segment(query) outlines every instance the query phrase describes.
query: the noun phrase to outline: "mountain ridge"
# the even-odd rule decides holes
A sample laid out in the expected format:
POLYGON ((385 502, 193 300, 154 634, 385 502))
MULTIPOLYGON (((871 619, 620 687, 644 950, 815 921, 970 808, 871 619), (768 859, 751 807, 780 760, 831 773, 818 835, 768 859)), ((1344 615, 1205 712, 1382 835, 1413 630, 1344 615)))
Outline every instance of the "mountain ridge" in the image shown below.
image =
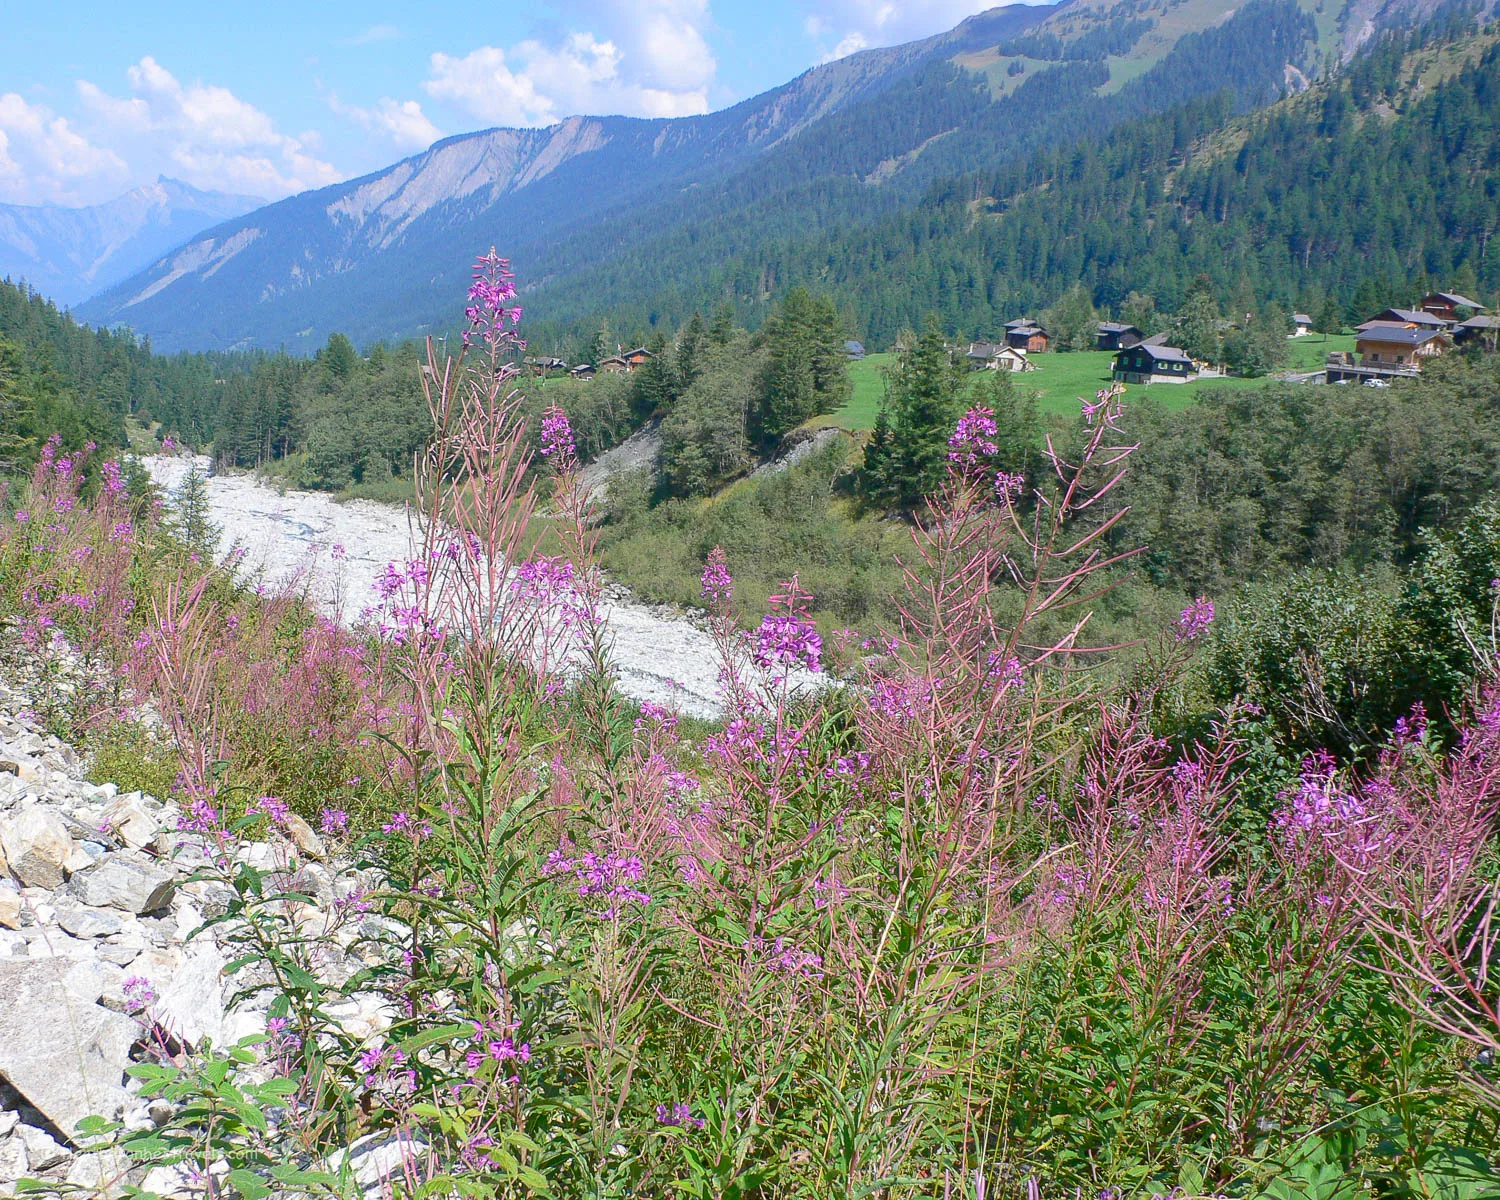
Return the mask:
POLYGON ((59 205, 0 205, 0 276, 26 279, 29 285, 63 305, 74 304, 152 265, 161 255, 209 228, 265 205, 263 198, 202 190, 162 175, 155 183, 144 185, 98 205, 71 207, 59 205))
MULTIPOLYGON (((529 308, 546 323, 578 319, 579 301, 552 303, 558 288, 594 303, 636 305, 643 328, 674 307, 675 280, 659 281, 645 295, 611 267, 660 234, 712 215, 712 237, 734 238, 741 211, 756 217, 755 237, 866 222, 918 201, 933 180, 1104 129, 1129 113, 1154 111, 1229 83, 1246 104, 1261 104, 1335 48, 1342 29, 1315 0, 1068 0, 1056 5, 993 8, 921 42, 870 50, 810 69, 787 83, 713 114, 684 118, 572 117, 542 129, 490 129, 448 138, 381 171, 284 200, 218 225, 81 306, 80 317, 98 324, 127 323, 165 350, 277 347, 310 353, 336 328, 364 343, 448 329, 471 254, 493 243, 514 260, 529 308), (1201 72, 1180 48, 1193 36, 1228 45, 1237 36, 1242 65, 1201 72)), ((1381 19, 1428 4, 1431 0, 1385 0, 1381 19)))

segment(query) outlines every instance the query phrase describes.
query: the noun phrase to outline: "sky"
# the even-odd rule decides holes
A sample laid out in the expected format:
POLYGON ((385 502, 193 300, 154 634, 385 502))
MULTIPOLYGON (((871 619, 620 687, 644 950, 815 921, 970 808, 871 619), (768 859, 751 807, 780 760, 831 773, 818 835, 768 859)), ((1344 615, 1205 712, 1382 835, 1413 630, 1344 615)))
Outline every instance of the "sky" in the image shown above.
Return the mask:
POLYGON ((871 46, 895 44, 944 30, 998 0, 543 0, 519 4, 431 6, 382 0, 260 0, 259 4, 195 0, 75 1, 64 7, 49 0, 0 0, 0 204, 97 204, 164 175, 200 188, 272 199, 362 175, 427 147, 440 137, 496 126, 543 126, 575 113, 678 117, 715 110, 785 82, 813 65, 871 46))

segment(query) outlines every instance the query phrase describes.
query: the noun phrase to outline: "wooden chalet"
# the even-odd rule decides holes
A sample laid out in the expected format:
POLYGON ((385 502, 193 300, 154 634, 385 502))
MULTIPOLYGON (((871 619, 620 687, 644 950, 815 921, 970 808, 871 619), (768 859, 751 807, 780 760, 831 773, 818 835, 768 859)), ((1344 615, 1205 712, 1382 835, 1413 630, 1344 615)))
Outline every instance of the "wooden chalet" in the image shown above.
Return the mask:
POLYGON ((629 373, 632 369, 631 365, 623 354, 619 354, 601 358, 596 366, 599 371, 606 373, 629 373))
POLYGON ((1116 355, 1112 373, 1115 381, 1134 384, 1169 383, 1186 383, 1197 376, 1196 364, 1186 353, 1178 348, 1162 345, 1152 345, 1143 343, 1121 351, 1116 355))
POLYGON ((850 339, 846 341, 844 345, 846 356, 850 361, 861 361, 865 356, 866 351, 864 346, 860 341, 850 339))
POLYGON ((1114 322, 1100 322, 1097 327, 1097 350, 1113 352, 1131 348, 1145 341, 1145 333, 1133 324, 1114 322))
POLYGON ((1423 298, 1420 305, 1422 310, 1441 319, 1450 326, 1457 326, 1462 320, 1458 310, 1464 309, 1468 310, 1467 316, 1471 316, 1486 312, 1486 306, 1459 294, 1451 293, 1435 292, 1423 298))
POLYGON ((1500 317, 1484 314, 1477 314, 1457 325, 1452 334, 1455 345, 1464 346, 1476 343, 1491 349, 1495 348, 1497 341, 1500 341, 1500 317))
POLYGON ((597 369, 593 364, 583 363, 575 366, 568 372, 569 376, 576 379, 589 379, 593 378, 597 369))
POLYGON ((1049 349, 1050 337, 1043 329, 1030 319, 1019 319, 1006 323, 1005 341, 1008 346, 1031 353, 1045 352, 1049 349))
POLYGON ((966 360, 973 369, 1028 371, 1036 369, 1035 364, 1030 361, 1027 351, 1004 343, 971 342, 965 354, 966 360))
POLYGON ((1420 360, 1440 354, 1453 345, 1452 341, 1444 331, 1417 327, 1404 327, 1386 323, 1377 323, 1362 331, 1355 342, 1362 366, 1405 367, 1412 370, 1420 370, 1420 360))
POLYGON ((533 377, 545 377, 549 375, 567 373, 570 365, 564 360, 556 357, 539 356, 523 358, 523 366, 533 377))
POLYGON ((1291 336, 1298 337, 1306 336, 1313 332, 1313 319, 1309 314, 1301 313, 1294 313, 1292 317, 1293 331, 1291 336))

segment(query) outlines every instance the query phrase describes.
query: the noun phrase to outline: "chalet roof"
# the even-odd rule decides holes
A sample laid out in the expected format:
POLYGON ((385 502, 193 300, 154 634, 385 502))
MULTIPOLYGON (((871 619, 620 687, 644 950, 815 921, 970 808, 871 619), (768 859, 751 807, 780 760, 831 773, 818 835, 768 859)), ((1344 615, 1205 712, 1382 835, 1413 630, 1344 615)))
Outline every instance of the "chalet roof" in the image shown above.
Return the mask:
POLYGON ((1143 342, 1139 345, 1120 352, 1120 354, 1131 354, 1138 350, 1143 351, 1151 357, 1154 362, 1182 362, 1191 365, 1193 361, 1182 349, 1157 343, 1143 342))
POLYGON ((1005 323, 1005 329, 1013 331, 1019 331, 1022 329, 1036 329, 1040 332, 1040 326, 1038 326, 1036 321, 1030 318, 1020 318, 1005 323))
POLYGON ((1139 334, 1144 333, 1138 327, 1127 323, 1105 321, 1098 324, 1097 331, 1101 334, 1118 334, 1132 332, 1139 334))
POLYGON ((1447 339, 1442 330, 1409 328, 1392 324, 1383 324, 1377 328, 1368 330, 1361 334, 1359 341, 1371 341, 1383 344, 1410 346, 1419 346, 1435 339, 1447 339))
POLYGON ((1464 307, 1481 311, 1485 310, 1486 306, 1459 294, 1440 292, 1432 294, 1429 298, 1436 298, 1444 301, 1456 307, 1464 307))
POLYGON ((1367 323, 1392 321, 1431 327, 1442 327, 1447 324, 1443 319, 1425 311, 1389 308, 1378 313, 1367 323))
POLYGON ((976 342, 970 344, 965 356, 971 358, 988 359, 993 358, 1005 350, 1009 348, 1002 343, 976 342))
POLYGON ((638 347, 624 352, 619 357, 627 359, 637 356, 643 356, 647 358, 655 357, 653 353, 644 347, 638 347))
POLYGON ((861 342, 851 339, 844 342, 844 348, 847 353, 858 354, 864 354, 865 348, 861 342))
POLYGON ((1312 325, 1313 321, 1310 315, 1303 313, 1294 313, 1292 318, 1294 323, 1298 325, 1312 325))
POLYGON ((1500 317, 1488 315, 1476 315, 1458 324, 1459 329, 1479 330, 1484 329, 1500 329, 1500 317))
POLYGON ((1160 347, 1165 345, 1169 335, 1164 332, 1143 339, 1141 344, 1148 347, 1160 347))

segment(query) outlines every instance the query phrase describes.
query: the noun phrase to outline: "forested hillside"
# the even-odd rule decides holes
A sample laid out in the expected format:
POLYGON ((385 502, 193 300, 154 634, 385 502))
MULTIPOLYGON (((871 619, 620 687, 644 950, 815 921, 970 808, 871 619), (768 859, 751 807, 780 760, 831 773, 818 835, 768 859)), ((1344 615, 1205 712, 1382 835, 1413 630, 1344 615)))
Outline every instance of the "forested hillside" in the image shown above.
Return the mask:
POLYGON ((1334 80, 1256 114, 1232 119, 1236 101, 1224 93, 1126 123, 1101 140, 1081 139, 989 172, 953 178, 932 188, 923 204, 863 229, 759 248, 721 266, 703 290, 754 293, 768 277, 788 286, 812 281, 842 297, 859 331, 879 345, 930 311, 948 328, 982 336, 1018 313, 1035 312, 1081 280, 1100 307, 1118 309, 1132 290, 1151 295, 1162 308, 1175 309, 1197 275, 1209 273, 1225 301, 1245 311, 1271 301, 1316 309, 1327 295, 1356 318, 1388 302, 1408 302, 1428 277, 1491 295, 1500 287, 1500 57, 1491 32, 1451 42, 1431 28, 1421 35, 1396 35, 1334 80), (1469 63, 1439 83, 1428 83, 1434 71, 1459 57, 1469 63))

